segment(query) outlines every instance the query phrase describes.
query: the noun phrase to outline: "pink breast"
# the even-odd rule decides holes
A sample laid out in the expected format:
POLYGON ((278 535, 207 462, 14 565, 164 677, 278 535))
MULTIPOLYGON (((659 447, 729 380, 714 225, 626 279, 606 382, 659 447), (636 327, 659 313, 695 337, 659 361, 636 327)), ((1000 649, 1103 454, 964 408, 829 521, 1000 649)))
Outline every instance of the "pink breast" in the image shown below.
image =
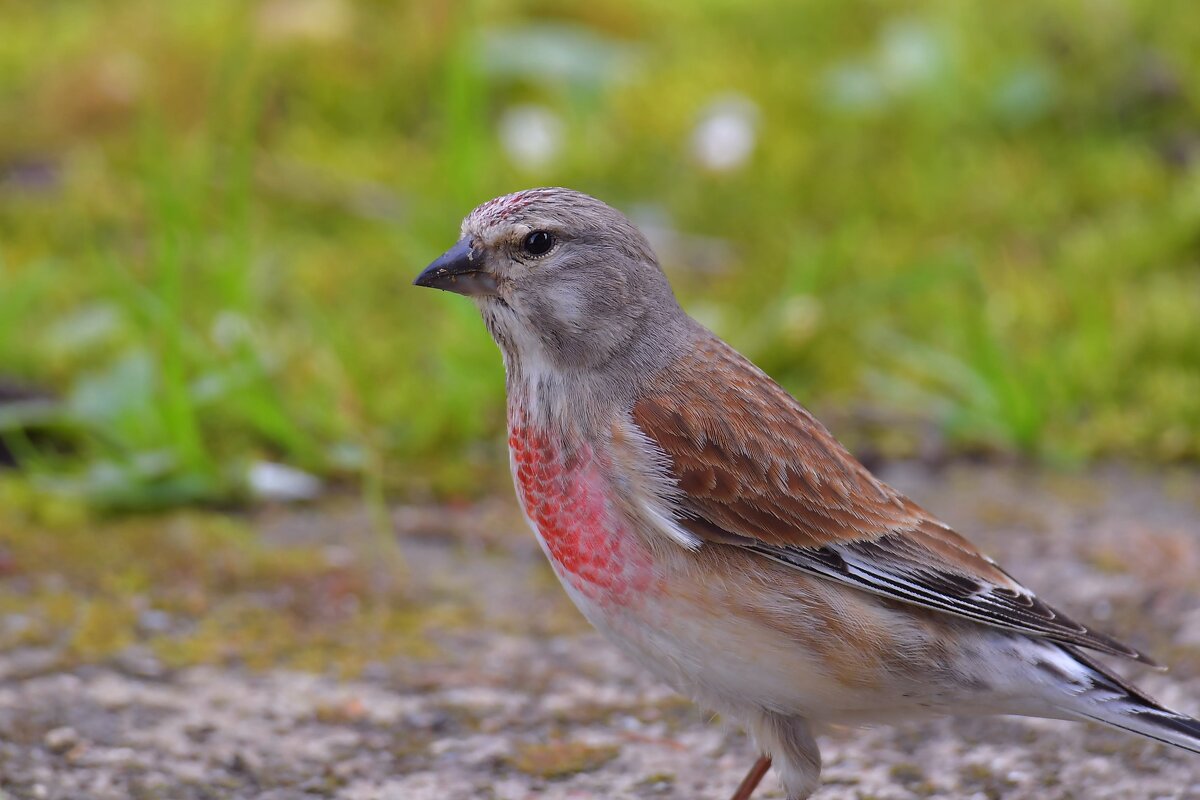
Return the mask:
POLYGON ((515 470, 515 480, 518 497, 544 543, 557 573, 585 596, 604 605, 613 604, 626 605, 634 601, 652 583, 652 567, 649 552, 632 535, 613 507, 608 494, 609 490, 592 448, 585 444, 568 448, 559 444, 544 432, 513 423, 510 427, 509 444, 515 470))

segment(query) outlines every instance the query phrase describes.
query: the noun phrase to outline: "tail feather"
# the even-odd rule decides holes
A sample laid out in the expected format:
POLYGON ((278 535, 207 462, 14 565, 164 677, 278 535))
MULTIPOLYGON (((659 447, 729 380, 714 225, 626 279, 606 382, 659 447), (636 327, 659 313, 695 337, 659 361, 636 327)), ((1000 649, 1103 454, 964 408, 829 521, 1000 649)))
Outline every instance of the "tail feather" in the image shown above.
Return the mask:
POLYGON ((1102 724, 1142 736, 1195 753, 1200 754, 1200 720, 1195 719, 1159 706, 1123 710, 1114 714, 1092 714, 1084 712, 1082 716, 1102 724))
POLYGON ((1139 689, 1095 662, 1072 647, 1064 647, 1086 670, 1084 679, 1088 685, 1069 710, 1080 717, 1200 754, 1200 720, 1165 707, 1139 689))
POLYGON ((1173 712, 1168 709, 1156 709, 1151 713, 1147 714, 1147 719, 1153 719, 1155 730, 1166 731, 1170 736, 1159 739, 1192 752, 1200 754, 1200 720, 1173 712))

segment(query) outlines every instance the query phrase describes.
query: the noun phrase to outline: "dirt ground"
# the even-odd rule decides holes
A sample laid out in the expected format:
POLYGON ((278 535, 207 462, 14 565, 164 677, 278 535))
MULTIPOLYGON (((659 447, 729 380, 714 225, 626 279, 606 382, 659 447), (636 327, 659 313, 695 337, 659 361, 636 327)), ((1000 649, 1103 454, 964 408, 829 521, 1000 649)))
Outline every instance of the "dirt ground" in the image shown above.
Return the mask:
MULTIPOLYGON (((315 798, 437 800, 636 798, 727 799, 755 755, 744 736, 699 711, 631 665, 587 628, 560 591, 508 501, 481 510, 396 509, 395 517, 414 592, 441 606, 458 608, 469 623, 437 632, 422 652, 371 666, 353 681, 283 670, 259 671, 211 666, 169 670, 149 654, 133 652, 111 663, 59 671, 35 648, 0 654, 0 798, 271 798, 315 798)), ((1079 618, 1091 620, 1173 666, 1171 672, 1126 671, 1154 695, 1182 710, 1200 714, 1200 474, 1147 475, 1121 469, 1065 478, 996 467, 931 472, 899 466, 885 476, 977 541, 1020 579, 1079 618)), ((826 767, 819 800, 989 799, 1010 800, 1200 798, 1200 757, 1095 727, 1017 718, 958 719, 832 732, 822 739, 826 767)), ((285 547, 292 541, 336 541, 363 521, 353 512, 307 512, 267 515, 259 523, 263 536, 285 547)), ((782 797, 772 774, 757 797, 782 797)))

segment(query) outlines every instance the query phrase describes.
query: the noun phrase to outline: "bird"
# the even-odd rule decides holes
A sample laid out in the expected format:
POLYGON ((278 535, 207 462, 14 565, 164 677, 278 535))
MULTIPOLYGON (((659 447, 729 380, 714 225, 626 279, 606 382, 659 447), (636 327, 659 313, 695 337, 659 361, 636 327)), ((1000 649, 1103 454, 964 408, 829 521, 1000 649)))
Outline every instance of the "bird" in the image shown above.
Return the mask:
POLYGON ((1095 653, 1157 666, 1148 656, 1050 606, 950 526, 867 470, 787 390, 682 309, 647 239, 626 216, 598 199, 564 187, 522 190, 484 202, 464 217, 458 241, 417 276, 414 284, 471 297, 506 366, 508 458, 520 507, 564 589, 586 619, 629 658, 705 708, 742 724, 761 754, 732 797, 747 800, 769 768, 775 768, 788 800, 807 800, 820 786, 821 756, 816 735, 831 726, 882 723, 932 716, 1005 714, 1096 722, 1200 754, 1200 721, 1165 707, 1096 660, 1095 653))

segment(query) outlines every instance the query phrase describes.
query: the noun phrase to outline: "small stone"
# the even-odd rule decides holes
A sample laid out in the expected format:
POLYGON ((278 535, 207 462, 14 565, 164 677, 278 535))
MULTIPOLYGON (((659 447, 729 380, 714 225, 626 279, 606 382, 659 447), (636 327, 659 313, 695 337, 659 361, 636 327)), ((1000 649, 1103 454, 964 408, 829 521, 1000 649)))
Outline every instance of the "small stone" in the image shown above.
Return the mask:
POLYGON ((149 649, 138 647, 130 647, 115 656, 114 663, 124 674, 134 677, 149 679, 162 679, 166 673, 165 665, 149 649))
POLYGON ((48 750, 57 754, 62 754, 68 752, 80 743, 80 736, 73 728, 65 726, 52 729, 45 734, 43 741, 48 750))
POLYGON ((262 756, 252 750, 247 749, 243 749, 235 753, 230 761, 229 767, 234 772, 253 777, 261 774, 264 766, 262 756))
POLYGON ((173 617, 168 613, 158 609, 146 609, 139 614, 137 623, 140 631, 146 634, 161 634, 169 632, 173 623, 173 617))

